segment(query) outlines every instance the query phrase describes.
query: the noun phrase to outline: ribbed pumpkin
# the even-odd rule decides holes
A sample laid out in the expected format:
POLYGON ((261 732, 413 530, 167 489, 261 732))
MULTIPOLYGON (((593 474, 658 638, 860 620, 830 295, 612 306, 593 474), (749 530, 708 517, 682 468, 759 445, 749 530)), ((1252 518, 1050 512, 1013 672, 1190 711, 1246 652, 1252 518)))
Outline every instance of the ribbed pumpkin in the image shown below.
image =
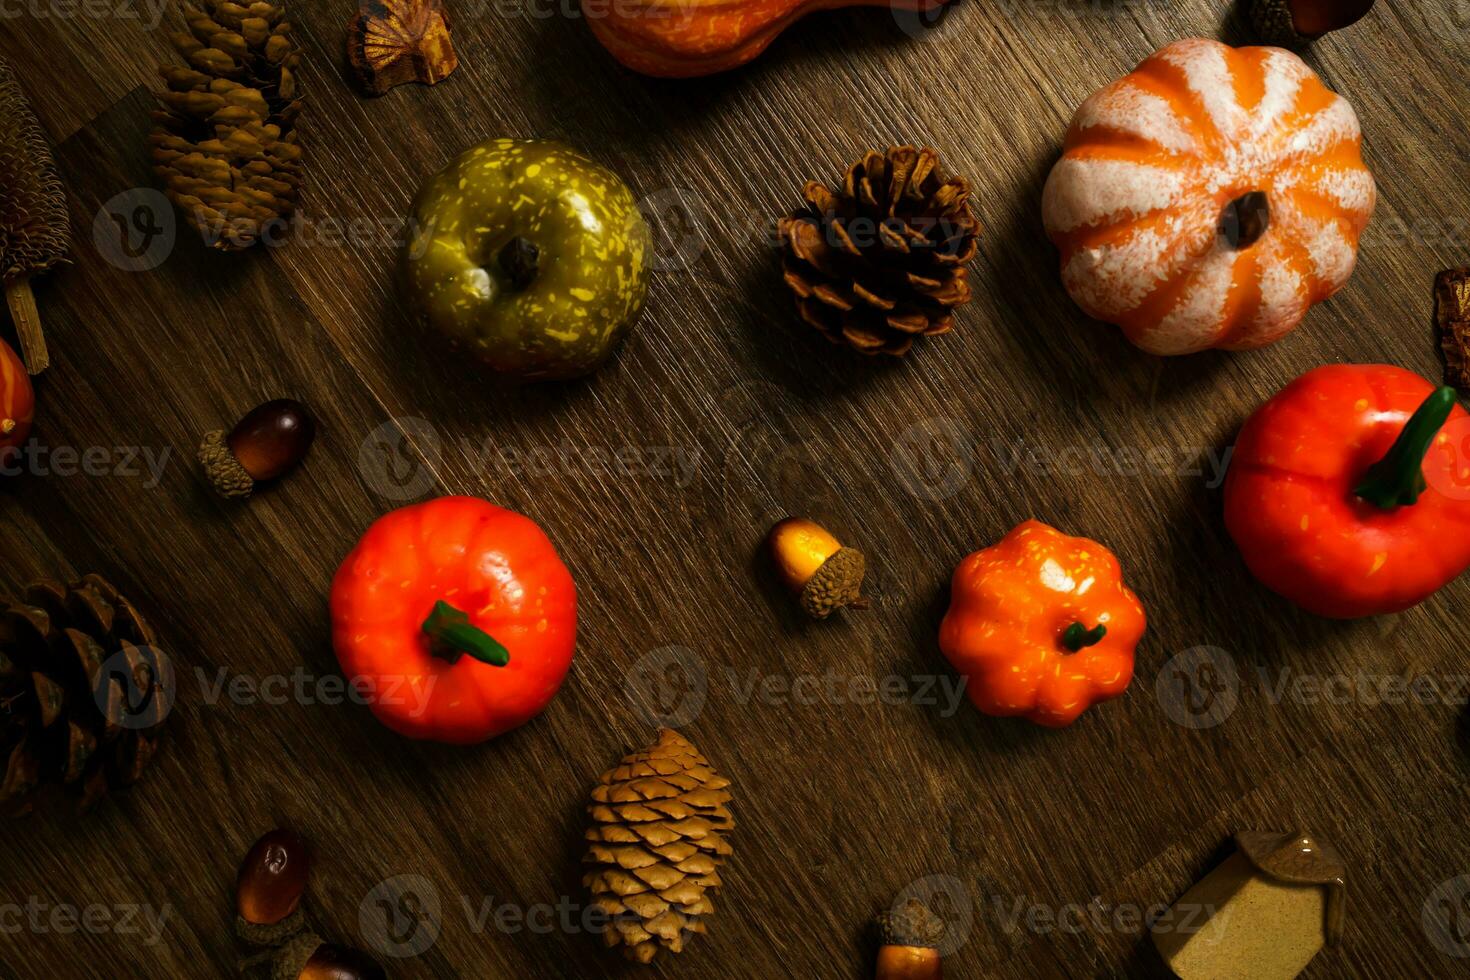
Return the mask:
POLYGON ((1047 180, 1043 202, 1045 229, 1061 251, 1062 277, 1072 298, 1091 316, 1120 325, 1134 344, 1156 355, 1180 355, 1212 348, 1243 350, 1269 345, 1296 327, 1312 305, 1332 295, 1348 281, 1356 261, 1358 242, 1376 204, 1376 185, 1361 156, 1361 129, 1351 105, 1328 89, 1300 58, 1282 49, 1232 46, 1195 38, 1169 45, 1148 58, 1134 72, 1087 98, 1071 121, 1062 156, 1047 180))

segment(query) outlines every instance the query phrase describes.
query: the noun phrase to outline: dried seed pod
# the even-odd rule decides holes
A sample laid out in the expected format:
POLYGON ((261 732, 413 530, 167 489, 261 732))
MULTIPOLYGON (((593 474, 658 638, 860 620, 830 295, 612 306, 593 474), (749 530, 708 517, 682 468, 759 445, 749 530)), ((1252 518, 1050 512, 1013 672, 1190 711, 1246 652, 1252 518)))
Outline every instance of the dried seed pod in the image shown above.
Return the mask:
POLYGON ((440 0, 361 0, 358 13, 348 25, 347 46, 348 60, 358 85, 367 93, 379 95, 398 85, 411 82, 433 85, 443 80, 457 68, 457 58, 451 40, 449 19, 440 0))
POLYGON ((823 619, 842 606, 867 607, 860 593, 867 563, 862 552, 842 545, 832 534, 809 519, 789 517, 774 525, 767 538, 767 545, 783 583, 800 597, 800 605, 811 617, 823 619))
POLYGON ((1252 0, 1250 10, 1253 25, 1261 38, 1269 43, 1290 47, 1302 47, 1328 33, 1348 27, 1360 20, 1373 8, 1375 0, 1252 0))
POLYGON ((944 923, 919 900, 911 897, 901 905, 879 914, 876 919, 881 941, 874 980, 940 980, 943 971, 938 946, 944 931, 944 923))
POLYGON ((307 886, 310 864, 309 849, 301 837, 290 830, 276 829, 265 834, 254 843, 241 865, 237 878, 237 909, 236 932, 241 939, 259 946, 279 946, 302 929, 303 921, 300 905, 307 886))
POLYGON ((278 478, 298 465, 310 449, 315 436, 315 421, 303 404, 292 400, 278 399, 260 405, 245 416, 227 435, 221 429, 207 434, 199 450, 199 458, 214 489, 225 498, 249 497, 257 483, 278 478))
POLYGON ((320 937, 311 934, 303 934, 284 947, 276 957, 272 965, 271 980, 386 980, 386 971, 369 956, 360 950, 324 942, 320 937))

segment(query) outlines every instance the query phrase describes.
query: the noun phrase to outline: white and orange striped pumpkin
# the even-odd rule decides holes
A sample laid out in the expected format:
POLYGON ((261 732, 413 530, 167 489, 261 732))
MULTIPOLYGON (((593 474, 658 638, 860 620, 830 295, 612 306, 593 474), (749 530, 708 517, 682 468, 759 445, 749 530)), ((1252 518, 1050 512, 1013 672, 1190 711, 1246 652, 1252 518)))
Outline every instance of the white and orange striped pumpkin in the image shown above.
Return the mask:
POLYGON ((1174 356, 1214 348, 1245 350, 1275 342, 1298 325, 1310 307, 1343 287, 1355 266, 1359 238, 1377 202, 1375 184, 1361 157, 1361 130, 1352 106, 1328 89, 1300 58, 1280 48, 1234 48, 1211 40, 1191 39, 1168 45, 1143 62, 1134 72, 1087 98, 1071 121, 1062 156, 1047 179, 1042 208, 1048 234, 1061 251, 1062 277, 1071 297, 1091 316, 1118 324, 1133 343, 1151 353, 1174 356))

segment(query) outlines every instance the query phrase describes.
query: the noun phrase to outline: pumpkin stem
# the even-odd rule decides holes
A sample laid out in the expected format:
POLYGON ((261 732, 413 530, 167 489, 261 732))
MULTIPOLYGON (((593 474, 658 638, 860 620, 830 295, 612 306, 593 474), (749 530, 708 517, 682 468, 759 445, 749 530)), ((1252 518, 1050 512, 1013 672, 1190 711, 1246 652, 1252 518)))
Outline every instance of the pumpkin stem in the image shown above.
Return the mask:
POLYGON ((1061 641, 1063 646, 1071 653, 1076 653, 1083 649, 1100 643, 1107 633, 1107 626, 1099 624, 1090 630, 1080 622, 1074 622, 1063 632, 1061 641))
POLYGON ((457 661, 461 655, 467 654, 491 666, 504 667, 509 663, 510 657, 508 650, 487 633, 470 624, 468 614, 441 600, 436 602, 431 612, 422 625, 422 630, 429 638, 434 653, 452 662, 457 661))
POLYGON ((1354 491, 1358 497, 1380 508, 1388 510, 1415 504, 1428 485, 1423 472, 1423 463, 1436 437, 1447 421, 1457 401, 1456 389, 1449 387, 1442 387, 1430 395, 1409 420, 1388 453, 1368 470, 1362 482, 1354 491))
POLYGON ((520 292, 527 288, 536 277, 539 271, 539 250, 535 244, 524 238, 517 236, 509 241, 500 251, 497 256, 497 263, 509 280, 513 290, 520 292))
POLYGON ((1234 200, 1225 207, 1220 220, 1220 232, 1232 249, 1241 250, 1251 247, 1265 234, 1270 224, 1270 210, 1269 201, 1265 192, 1253 191, 1234 200))

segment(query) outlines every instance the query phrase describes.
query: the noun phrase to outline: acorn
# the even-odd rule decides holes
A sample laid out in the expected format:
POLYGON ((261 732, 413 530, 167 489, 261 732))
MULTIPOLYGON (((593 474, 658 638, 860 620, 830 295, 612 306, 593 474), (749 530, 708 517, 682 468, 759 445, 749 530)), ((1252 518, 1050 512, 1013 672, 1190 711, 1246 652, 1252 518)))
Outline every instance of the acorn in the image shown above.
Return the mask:
POLYGON ((866 567, 866 559, 861 551, 843 545, 829 532, 809 519, 789 517, 774 525, 767 538, 767 544, 782 582, 798 596, 802 609, 814 618, 823 619, 840 607, 866 608, 868 602, 860 594, 866 567))
POLYGON ((326 942, 312 934, 303 934, 284 947, 274 960, 271 970, 271 980, 386 980, 386 971, 367 954, 356 949, 326 942))
POLYGON ((242 863, 237 876, 237 917, 235 931, 242 940, 257 946, 279 946, 301 931, 303 924, 301 902, 306 890, 310 861, 307 845, 300 836, 289 830, 277 829, 266 833, 254 843, 242 863))
POLYGON ((241 419, 228 434, 221 430, 207 433, 197 455, 214 489, 226 499, 249 497, 258 483, 277 479, 298 465, 310 449, 315 436, 315 421, 304 405, 293 400, 277 399, 258 406, 241 419))
POLYGON ((911 897, 900 906, 879 914, 876 920, 881 942, 876 965, 875 980, 940 980, 942 975, 941 958, 938 947, 943 937, 944 923, 919 900, 911 897))
POLYGON ((1250 0, 1250 15, 1255 30, 1267 43, 1296 48, 1303 47, 1325 34, 1351 26, 1364 17, 1373 7, 1375 0, 1250 0))

